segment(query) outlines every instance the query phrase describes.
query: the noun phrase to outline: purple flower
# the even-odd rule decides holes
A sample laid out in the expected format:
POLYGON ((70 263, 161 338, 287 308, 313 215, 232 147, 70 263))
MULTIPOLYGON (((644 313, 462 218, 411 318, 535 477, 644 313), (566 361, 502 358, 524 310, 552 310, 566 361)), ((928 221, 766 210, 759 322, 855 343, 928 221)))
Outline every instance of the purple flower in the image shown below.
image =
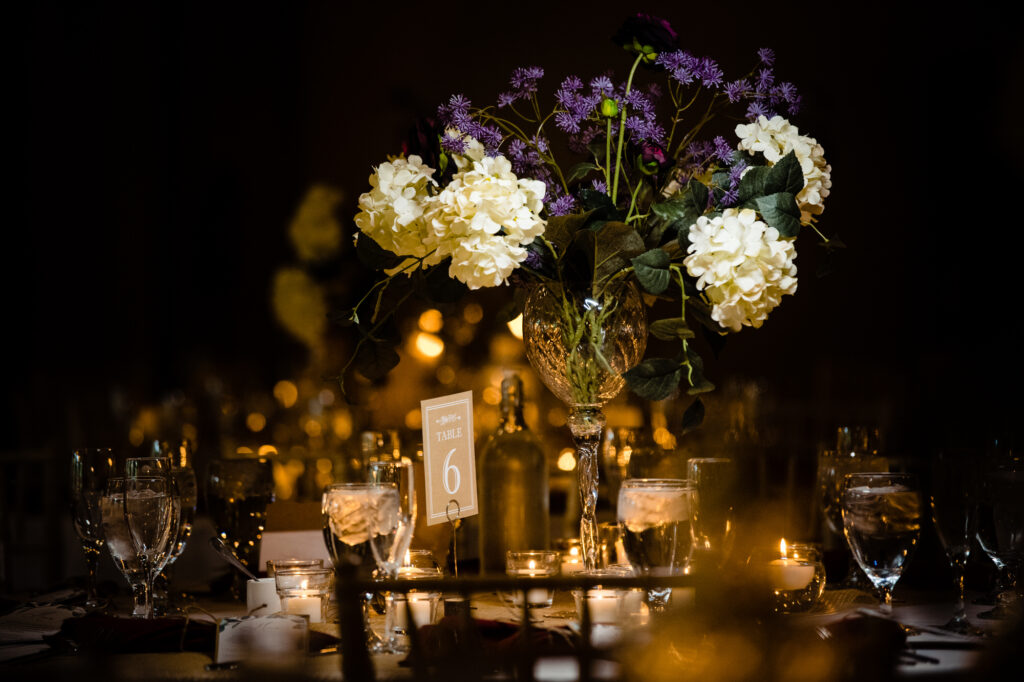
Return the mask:
POLYGON ((724 192, 719 203, 724 207, 729 207, 734 205, 738 201, 739 193, 737 188, 731 188, 724 192))
POLYGON ((592 182, 592 188, 596 191, 607 194, 608 190, 605 181, 598 179, 594 179, 592 182))
POLYGON ((699 61, 698 67, 694 70, 697 77, 702 81, 704 86, 713 88, 718 86, 722 83, 723 73, 720 68, 714 60, 710 58, 705 58, 699 61))
POLYGON ((735 103, 741 99, 750 89, 750 85, 749 81, 743 79, 730 82, 725 87, 725 93, 728 97, 731 103, 735 103))
POLYGON ((663 128, 652 119, 647 118, 633 115, 635 116, 628 116, 625 124, 627 129, 634 133, 636 137, 640 140, 655 142, 661 142, 665 136, 665 132, 663 128))
POLYGON ((738 160, 730 169, 729 179, 731 188, 735 188, 739 183, 744 170, 747 168, 747 163, 743 160, 738 160))
POLYGON ((470 101, 460 94, 456 94, 451 96, 448 103, 440 105, 438 111, 438 115, 442 123, 447 126, 453 126, 462 129, 465 127, 467 121, 471 120, 469 109, 471 105, 470 101))
POLYGON ((570 133, 576 133, 580 132, 580 128, 579 119, 570 112, 566 111, 556 113, 555 118, 556 127, 565 132, 570 133))
POLYGON ((721 162, 726 164, 730 162, 734 151, 732 147, 724 137, 720 136, 716 136, 714 139, 714 154, 721 162))
POLYGON ((498 101, 498 107, 503 108, 510 105, 515 102, 518 98, 517 93, 513 92, 507 92, 499 94, 498 101))
POLYGON ((441 148, 449 153, 464 154, 467 148, 467 144, 463 137, 456 137, 446 133, 441 139, 441 148))
POLYGON ((610 78, 606 75, 602 75, 592 79, 589 84, 592 92, 604 96, 612 94, 614 86, 610 78))
POLYGON ((759 70, 756 82, 757 91, 766 92, 770 90, 774 83, 774 74, 771 68, 763 68, 759 70))
POLYGON ((795 115, 799 112, 802 101, 802 97, 798 94, 796 94, 789 100, 789 104, 788 111, 789 115, 795 115))
POLYGON ((775 93, 779 99, 790 103, 797 95, 796 87, 791 82, 783 82, 775 89, 775 93))
POLYGON ((770 48, 760 48, 757 52, 759 58, 761 62, 767 66, 772 66, 775 60, 775 55, 774 51, 770 48))
POLYGON ((761 115, 771 118, 772 111, 763 105, 762 101, 754 100, 749 103, 746 114, 748 119, 756 119, 761 115))
POLYGON ((575 198, 567 194, 562 196, 561 196, 547 206, 548 212, 551 216, 561 216, 571 213, 576 203, 575 198))

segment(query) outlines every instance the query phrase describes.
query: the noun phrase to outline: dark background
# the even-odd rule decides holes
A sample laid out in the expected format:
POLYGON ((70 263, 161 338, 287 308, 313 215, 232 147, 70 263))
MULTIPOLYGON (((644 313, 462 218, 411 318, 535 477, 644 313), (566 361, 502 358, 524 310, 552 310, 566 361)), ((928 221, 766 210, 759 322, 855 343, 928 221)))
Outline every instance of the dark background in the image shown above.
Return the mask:
MULTIPOLYGON (((813 413, 822 432, 848 420, 885 424, 892 447, 917 454, 949 440, 979 440, 1020 422, 1020 208, 1022 142, 1019 91, 1024 78, 1019 30, 1007 17, 981 9, 949 13, 899 9, 896 3, 731 4, 662 2, 578 3, 322 3, 171 3, 38 5, 13 19, 17 127, 10 129, 16 152, 4 257, 4 336, 8 339, 0 453, 63 452, 75 442, 109 443, 117 426, 110 416, 110 392, 115 385, 143 402, 185 389, 196 367, 211 366, 235 381, 265 388, 305 362, 303 349, 275 325, 268 302, 271 273, 292 257, 284 229, 309 184, 323 180, 346 194, 341 217, 347 230, 372 166, 395 152, 414 117, 431 113, 451 93, 462 92, 478 103, 494 98, 515 66, 544 65, 548 92, 570 72, 586 78, 612 67, 621 79, 629 62, 608 40, 622 18, 638 10, 670 19, 685 49, 719 59, 729 79, 747 71, 758 47, 774 47, 778 77, 798 84, 805 108, 793 121, 824 146, 834 182, 820 225, 848 245, 826 278, 815 278, 821 255, 809 234, 799 243, 800 292, 775 311, 764 328, 736 335, 709 368, 711 377, 755 377, 779 405, 813 413)), ((334 274, 344 281, 356 268, 347 254, 334 274)))

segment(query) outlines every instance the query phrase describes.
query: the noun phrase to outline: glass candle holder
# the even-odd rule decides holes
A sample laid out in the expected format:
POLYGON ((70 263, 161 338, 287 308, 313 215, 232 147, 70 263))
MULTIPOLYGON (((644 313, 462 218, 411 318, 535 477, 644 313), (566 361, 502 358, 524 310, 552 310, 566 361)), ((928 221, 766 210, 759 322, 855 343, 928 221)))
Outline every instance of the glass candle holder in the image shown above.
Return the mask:
MULTIPOLYGON (((598 584, 586 590, 573 590, 573 595, 576 607, 577 618, 582 622, 585 608, 589 609, 590 621, 597 625, 619 625, 632 622, 640 613, 643 608, 644 594, 642 590, 618 588, 610 589, 598 584)), ((630 566, 611 566, 607 568, 584 572, 585 577, 628 577, 634 575, 630 566)))
POLYGON ((570 575, 581 572, 585 570, 585 564, 581 552, 581 545, 578 539, 573 539, 564 541, 560 554, 560 571, 562 575, 570 575))
POLYGON ((788 543, 782 539, 777 552, 765 554, 767 560, 765 568, 768 583, 773 595, 773 606, 776 611, 790 613, 806 611, 813 607, 821 597, 824 591, 826 578, 820 547, 813 543, 796 542, 788 543))
MULTIPOLYGON (((508 551, 506 555, 506 574, 511 577, 528 579, 553 577, 559 575, 561 559, 561 553, 556 550, 530 550, 528 551, 508 551)), ((516 589, 508 598, 515 606, 522 606, 524 594, 525 593, 527 607, 538 608, 550 607, 553 603, 554 591, 547 588, 516 589)))
POLYGON ((327 607, 330 599, 333 570, 329 568, 317 567, 298 567, 289 569, 279 568, 275 574, 276 589, 281 602, 281 613, 307 615, 312 623, 325 622, 327 607))
POLYGON ((323 559, 299 559, 291 558, 289 559, 268 560, 266 563, 267 576, 272 579, 278 570, 285 570, 299 568, 323 568, 323 559))

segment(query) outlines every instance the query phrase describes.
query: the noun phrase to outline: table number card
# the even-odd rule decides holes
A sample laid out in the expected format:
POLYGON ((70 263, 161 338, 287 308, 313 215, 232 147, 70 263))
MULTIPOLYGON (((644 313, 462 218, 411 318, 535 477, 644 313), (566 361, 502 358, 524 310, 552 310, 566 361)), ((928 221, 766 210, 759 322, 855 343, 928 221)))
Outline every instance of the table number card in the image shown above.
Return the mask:
POLYGON ((472 390, 460 393, 421 401, 427 524, 433 525, 478 514, 472 417, 473 411, 472 390))

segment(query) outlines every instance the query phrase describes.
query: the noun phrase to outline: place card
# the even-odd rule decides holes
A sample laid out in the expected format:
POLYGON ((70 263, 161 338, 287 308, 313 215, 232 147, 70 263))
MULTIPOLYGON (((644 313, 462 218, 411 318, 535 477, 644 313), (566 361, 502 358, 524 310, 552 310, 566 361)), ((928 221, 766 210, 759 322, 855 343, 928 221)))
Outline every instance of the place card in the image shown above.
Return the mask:
POLYGON ((231 663, 265 657, 303 656, 307 654, 309 638, 309 617, 291 614, 276 614, 268 616, 255 616, 223 618, 219 620, 216 635, 214 662, 218 664, 231 663))
POLYGON ((472 390, 460 393, 421 401, 426 502, 426 516, 428 525, 435 525, 459 518, 463 518, 478 514, 475 466, 472 390))

